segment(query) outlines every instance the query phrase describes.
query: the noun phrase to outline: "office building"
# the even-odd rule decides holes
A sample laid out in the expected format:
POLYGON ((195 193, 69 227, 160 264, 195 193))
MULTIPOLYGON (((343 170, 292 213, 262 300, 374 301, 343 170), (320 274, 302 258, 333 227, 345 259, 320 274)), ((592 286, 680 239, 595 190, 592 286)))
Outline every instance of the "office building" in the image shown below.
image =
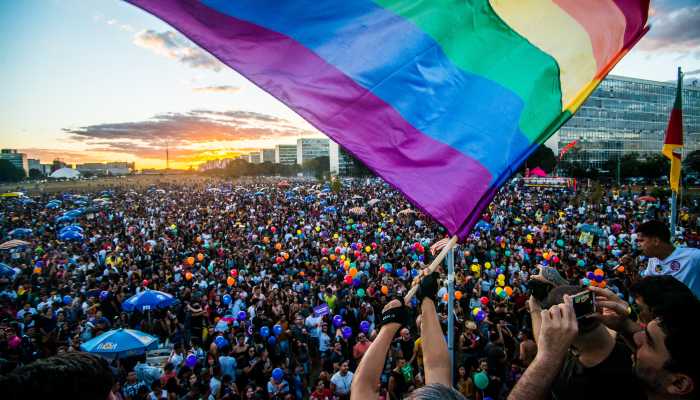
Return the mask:
POLYGON ((273 148, 271 149, 261 149, 261 152, 262 158, 261 162, 265 163, 266 162, 274 163, 275 161, 275 149, 273 148))
POLYGON ((332 176, 346 176, 350 174, 355 164, 355 159, 346 151, 336 143, 334 141, 330 141, 329 146, 329 152, 330 172, 332 176))
POLYGON ((76 169, 83 175, 96 175, 103 176, 126 175, 134 171, 134 163, 122 162, 108 162, 106 163, 91 163, 77 164, 76 169))
MULTIPOLYGON (((564 156, 563 160, 567 162, 576 162, 589 167, 602 168, 606 161, 616 159, 625 154, 636 153, 642 158, 652 155, 660 154, 669 117, 676 96, 676 82, 661 82, 616 76, 608 76, 587 100, 579 110, 559 131, 555 141, 559 149, 572 141, 577 140, 576 150, 571 151, 564 156)), ((685 83, 683 91, 684 155, 700 148, 700 85, 696 79, 685 83)))
POLYGON ((262 162, 261 159, 261 152, 257 151, 259 152, 252 152, 248 154, 248 158, 247 161, 252 164, 259 164, 262 162))
POLYGON ((304 139, 298 139, 296 147, 297 152, 296 159, 297 164, 303 165, 303 162, 316 158, 325 156, 329 156, 329 139, 325 138, 321 138, 315 139, 306 138, 304 139))
POLYGON ((28 160, 26 154, 22 153, 15 149, 0 149, 0 158, 8 161, 16 167, 24 171, 25 176, 28 176, 29 170, 28 160))
POLYGON ((274 162, 278 164, 293 165, 297 163, 297 145, 276 145, 274 151, 275 151, 274 162))

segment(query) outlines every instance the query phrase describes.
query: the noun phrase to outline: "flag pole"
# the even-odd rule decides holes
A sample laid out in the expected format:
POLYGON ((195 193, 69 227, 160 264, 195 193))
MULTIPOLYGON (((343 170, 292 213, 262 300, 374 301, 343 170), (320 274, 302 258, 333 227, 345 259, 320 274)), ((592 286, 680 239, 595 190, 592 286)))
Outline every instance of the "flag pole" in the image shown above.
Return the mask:
POLYGON ((455 295, 454 280, 455 276, 454 267, 454 247, 451 247, 447 256, 448 272, 447 278, 448 280, 448 350, 451 368, 450 376, 453 384, 454 382, 454 330, 454 307, 455 295))
POLYGON ((677 214, 677 193, 676 191, 672 191, 671 202, 672 202, 671 209, 671 214, 670 218, 671 218, 670 224, 671 228, 671 239, 673 240, 675 237, 676 228, 677 214))

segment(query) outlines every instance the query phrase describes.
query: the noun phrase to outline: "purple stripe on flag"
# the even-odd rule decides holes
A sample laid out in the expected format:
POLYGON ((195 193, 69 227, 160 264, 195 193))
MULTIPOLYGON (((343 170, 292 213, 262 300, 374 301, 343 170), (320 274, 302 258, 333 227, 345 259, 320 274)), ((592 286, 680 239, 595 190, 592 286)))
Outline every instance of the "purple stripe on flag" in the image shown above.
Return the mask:
POLYGON ((414 128, 390 106, 302 45, 287 36, 220 13, 203 5, 195 0, 127 0, 164 20, 222 61, 286 104, 300 115, 367 165, 372 170, 401 191, 415 204, 438 221, 452 234, 466 236, 493 193, 487 193, 492 176, 482 164, 449 146, 433 139, 414 128))

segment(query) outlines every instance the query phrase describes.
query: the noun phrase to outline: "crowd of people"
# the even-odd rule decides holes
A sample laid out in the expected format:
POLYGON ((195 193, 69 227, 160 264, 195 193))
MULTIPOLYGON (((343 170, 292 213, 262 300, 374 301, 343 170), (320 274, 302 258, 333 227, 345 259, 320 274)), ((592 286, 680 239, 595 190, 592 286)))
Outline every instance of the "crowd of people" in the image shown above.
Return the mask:
MULTIPOLYGON (((425 313, 432 309, 444 335, 448 330, 446 275, 429 275, 436 285, 405 304, 385 307, 420 282, 447 232, 379 179, 347 180, 333 184, 260 178, 236 181, 187 181, 147 188, 43 194, 3 199, 0 204, 0 238, 27 242, 0 251, 0 261, 13 270, 0 276, 0 371, 8 382, 27 382, 33 364, 51 365, 55 357, 79 357, 81 345, 113 329, 130 328, 155 336, 168 356, 156 364, 148 353, 105 359, 85 358, 111 374, 109 396, 118 399, 348 399, 360 390, 387 399, 400 399, 419 392, 428 397, 433 384, 446 381, 427 366, 436 336, 427 345, 425 313), (166 307, 135 311, 125 307, 126 300, 149 289, 168 293, 176 300, 166 307), (366 355, 376 349, 375 365, 358 370, 366 355), (400 321, 392 316, 398 306, 403 312, 400 321)), ((503 186, 470 235, 455 248, 454 364, 447 368, 457 394, 469 399, 537 398, 538 389, 558 399, 591 398, 645 398, 645 392, 698 396, 697 349, 689 349, 687 321, 692 321, 700 288, 697 226, 686 212, 672 242, 666 225, 654 221, 667 220, 667 205, 630 188, 611 190, 596 200, 585 187, 577 191, 525 187, 517 179, 503 186), (572 297, 588 287, 608 312, 577 320, 570 312, 572 297), (664 335, 676 338, 676 345, 666 343, 665 358, 648 351, 664 335), (679 293, 669 300, 659 292, 679 293), (632 359, 646 361, 638 369, 632 359)), ((52 385, 34 385, 33 391, 52 385)))

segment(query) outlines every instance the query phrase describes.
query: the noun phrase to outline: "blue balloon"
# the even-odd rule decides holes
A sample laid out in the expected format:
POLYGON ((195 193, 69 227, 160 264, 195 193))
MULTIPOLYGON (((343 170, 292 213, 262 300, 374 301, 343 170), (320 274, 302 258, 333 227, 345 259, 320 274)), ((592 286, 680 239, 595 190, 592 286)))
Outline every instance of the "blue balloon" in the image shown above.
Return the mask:
POLYGON ((273 332, 275 336, 279 336, 282 333, 283 329, 281 325, 277 324, 273 326, 273 332))
POLYGON ((237 318, 240 322, 241 321, 245 320, 247 315, 245 311, 240 311, 237 316, 237 318))
POLYGON ((343 324, 343 320, 342 316, 338 315, 335 315, 332 320, 334 327, 338 328, 343 324))
POLYGON ((220 335, 215 338, 214 342, 218 349, 220 349, 228 344, 228 341, 222 336, 220 335))
POLYGON ((264 326, 260 328, 260 333, 263 338, 266 338, 270 336, 270 331, 269 327, 265 326, 264 326))
POLYGON ((105 301, 109 296, 109 292, 105 290, 104 290, 100 292, 100 297, 99 295, 100 301, 105 301))
POLYGON ((222 298, 222 300, 225 305, 229 305, 230 304, 232 299, 230 295, 229 294, 225 294, 222 298))
POLYGON ((269 336, 267 341, 269 345, 274 346, 276 343, 276 337, 274 336, 269 336))
POLYGON ((65 295, 63 298, 63 303, 66 304, 66 305, 71 303, 72 301, 72 297, 68 295, 65 295))
POLYGON ((370 322, 366 321, 362 321, 360 324, 360 330, 365 333, 369 333, 368 332, 371 326, 370 322))
POLYGON ((352 336, 352 328, 348 326, 344 326, 346 327, 343 327, 342 332, 343 338, 348 339, 352 336))
POLYGON ((272 372, 272 377, 274 380, 278 382, 281 381, 284 376, 284 371, 280 368, 275 368, 272 372))
POLYGON ((190 368, 193 368, 197 363, 197 359, 196 355, 192 354, 188 355, 185 361, 185 365, 190 368))

